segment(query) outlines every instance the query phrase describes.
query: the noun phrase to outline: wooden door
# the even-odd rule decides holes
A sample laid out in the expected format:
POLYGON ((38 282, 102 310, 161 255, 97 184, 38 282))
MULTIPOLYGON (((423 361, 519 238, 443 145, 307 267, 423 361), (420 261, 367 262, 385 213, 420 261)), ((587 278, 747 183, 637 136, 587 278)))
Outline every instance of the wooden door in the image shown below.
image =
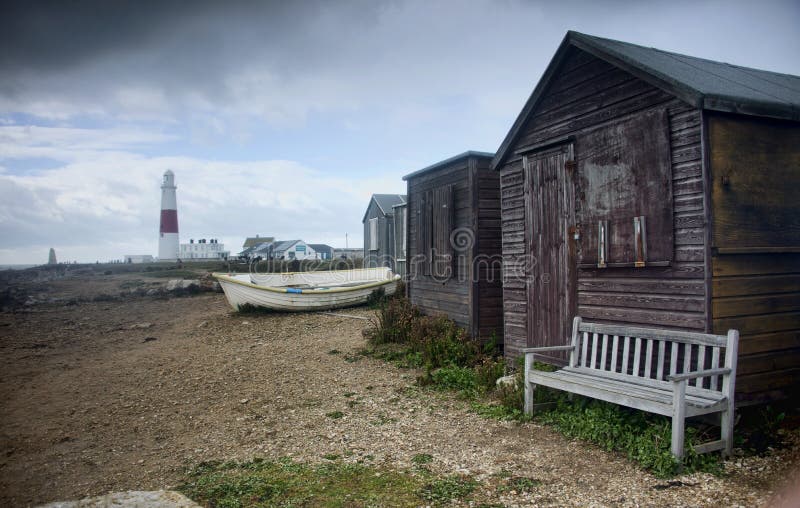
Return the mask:
MULTIPOLYGON (((572 318, 576 311, 576 300, 575 217, 574 164, 572 144, 564 144, 525 155, 523 161, 526 178, 526 222, 530 255, 527 285, 528 299, 528 345, 532 347, 566 345, 570 343, 572 318)), ((556 353, 549 357, 559 363, 566 361, 566 355, 556 353)))

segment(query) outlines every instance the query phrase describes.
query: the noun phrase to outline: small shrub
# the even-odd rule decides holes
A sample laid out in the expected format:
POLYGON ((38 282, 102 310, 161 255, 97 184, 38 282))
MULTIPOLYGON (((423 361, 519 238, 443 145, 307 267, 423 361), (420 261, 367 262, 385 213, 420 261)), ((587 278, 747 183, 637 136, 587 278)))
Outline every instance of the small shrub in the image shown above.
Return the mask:
POLYGON ((340 411, 333 411, 335 412, 326 413, 326 417, 333 419, 340 419, 344 417, 344 413, 340 411))
POLYGON ((503 359, 496 359, 491 357, 487 357, 482 360, 475 368, 478 385, 485 391, 490 391, 495 388, 497 380, 505 374, 506 365, 503 359))
POLYGON ((373 308, 377 308, 386 304, 388 298, 385 291, 385 288, 381 286, 374 290, 368 295, 366 303, 369 307, 373 308))
POLYGON ((377 315, 377 321, 368 329, 364 333, 365 337, 371 344, 376 345, 389 343, 406 344, 410 343, 412 323, 421 316, 418 309, 410 304, 406 298, 392 298, 379 308, 377 315))

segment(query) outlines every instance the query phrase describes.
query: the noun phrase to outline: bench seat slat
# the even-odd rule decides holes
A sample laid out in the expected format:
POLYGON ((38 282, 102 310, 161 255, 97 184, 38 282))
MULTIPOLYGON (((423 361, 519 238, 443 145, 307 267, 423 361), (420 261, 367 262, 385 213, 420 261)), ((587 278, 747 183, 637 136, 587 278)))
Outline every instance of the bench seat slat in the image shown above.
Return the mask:
MULTIPOLYGON (((620 375, 610 375, 606 372, 601 373, 589 372, 585 370, 578 370, 565 368, 555 372, 579 376, 584 376, 590 378, 594 381, 599 382, 606 380, 618 383, 624 383, 636 386, 644 387, 652 390, 672 392, 672 382, 668 381, 659 381, 651 379, 624 377, 620 375)), ((698 404, 705 405, 712 404, 724 399, 724 395, 720 392, 688 386, 687 387, 687 399, 697 400, 698 404)))
MULTIPOLYGON (((653 390, 643 386, 632 385, 624 382, 556 371, 557 372, 538 372, 529 379, 533 383, 582 395, 651 412, 668 416, 672 416, 672 392, 665 390, 653 390)), ((709 404, 704 402, 696 404, 696 399, 687 396, 687 417, 716 411, 720 405, 725 403, 724 397, 719 401, 709 404)))

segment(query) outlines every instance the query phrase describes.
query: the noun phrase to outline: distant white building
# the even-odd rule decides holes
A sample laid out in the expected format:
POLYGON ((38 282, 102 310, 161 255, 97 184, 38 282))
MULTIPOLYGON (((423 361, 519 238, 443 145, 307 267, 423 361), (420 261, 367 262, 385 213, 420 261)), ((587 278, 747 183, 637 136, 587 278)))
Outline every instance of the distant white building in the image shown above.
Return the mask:
POLYGON ((184 261, 223 260, 229 258, 230 252, 225 250, 224 245, 220 243, 215 239, 205 240, 207 239, 200 239, 196 242, 191 238, 189 243, 180 244, 179 254, 179 258, 184 261))
POLYGON ((124 255, 124 263, 129 264, 134 264, 151 263, 155 261, 153 255, 124 255))
POLYGON ((301 240, 292 240, 288 241, 276 242, 271 253, 275 259, 283 259, 288 260, 299 259, 297 260, 313 259, 317 258, 316 252, 312 247, 301 240))

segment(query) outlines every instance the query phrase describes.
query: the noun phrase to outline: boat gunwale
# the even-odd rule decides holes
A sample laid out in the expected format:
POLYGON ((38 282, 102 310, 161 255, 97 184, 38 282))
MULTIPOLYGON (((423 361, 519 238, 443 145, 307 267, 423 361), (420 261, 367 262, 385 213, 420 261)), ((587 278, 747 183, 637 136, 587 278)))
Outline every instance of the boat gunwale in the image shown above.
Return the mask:
MULTIPOLYGON (((212 277, 218 280, 256 289, 282 294, 292 294, 296 295, 311 294, 325 294, 350 292, 382 286, 399 280, 398 274, 388 280, 376 281, 357 286, 345 287, 336 287, 328 289, 303 289, 298 292, 288 291, 286 287, 270 286, 263 286, 236 279, 230 275, 219 273, 212 273, 212 277)), ((294 272, 297 273, 306 273, 304 272, 294 272)))

